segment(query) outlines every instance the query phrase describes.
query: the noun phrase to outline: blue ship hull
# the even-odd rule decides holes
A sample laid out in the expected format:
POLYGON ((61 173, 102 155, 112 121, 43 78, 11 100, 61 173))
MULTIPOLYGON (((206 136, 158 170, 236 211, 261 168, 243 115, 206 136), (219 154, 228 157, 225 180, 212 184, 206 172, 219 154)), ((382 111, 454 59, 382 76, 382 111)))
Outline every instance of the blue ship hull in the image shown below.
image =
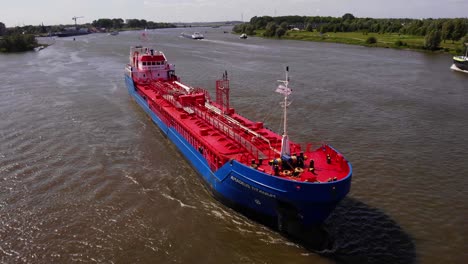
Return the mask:
POLYGON ((151 118, 155 124, 159 127, 163 134, 175 144, 179 150, 196 170, 215 196, 230 206, 243 211, 251 212, 257 215, 271 219, 277 223, 280 230, 286 225, 293 222, 304 228, 315 227, 323 222, 330 214, 336 206, 338 202, 342 200, 350 190, 352 169, 349 175, 342 180, 326 183, 319 183, 299 182, 287 180, 266 174, 245 165, 235 160, 229 161, 216 171, 211 170, 205 158, 173 128, 168 126, 149 108, 147 103, 137 92, 131 76, 125 75, 128 92, 151 118))

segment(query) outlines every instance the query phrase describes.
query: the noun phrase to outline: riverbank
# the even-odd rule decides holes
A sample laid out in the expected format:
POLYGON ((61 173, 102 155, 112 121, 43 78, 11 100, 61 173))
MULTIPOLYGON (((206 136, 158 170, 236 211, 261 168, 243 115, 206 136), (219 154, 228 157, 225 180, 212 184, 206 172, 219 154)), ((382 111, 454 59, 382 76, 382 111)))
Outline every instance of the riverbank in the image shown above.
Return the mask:
MULTIPOLYGON (((281 39, 299 40, 306 41, 323 42, 338 43, 371 47, 376 47, 400 49, 405 49, 428 52, 428 50, 424 49, 424 36, 402 35, 391 33, 386 34, 353 32, 329 32, 322 34, 318 32, 299 31, 289 30, 281 39), (370 44, 365 41, 370 37, 374 37, 376 39, 376 43, 370 44)), ((441 52, 453 54, 455 55, 460 53, 459 48, 461 45, 461 41, 455 41, 453 44, 451 40, 440 44, 441 49, 434 52, 441 52)), ((263 37, 263 32, 266 30, 256 30, 256 36, 263 37)))

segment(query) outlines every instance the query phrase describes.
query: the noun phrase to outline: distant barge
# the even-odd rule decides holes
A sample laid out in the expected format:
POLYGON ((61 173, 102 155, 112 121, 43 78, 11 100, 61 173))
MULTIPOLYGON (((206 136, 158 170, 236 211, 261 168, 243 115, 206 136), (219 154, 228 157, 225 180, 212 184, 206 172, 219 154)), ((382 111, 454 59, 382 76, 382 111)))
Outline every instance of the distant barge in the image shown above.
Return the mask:
POLYGON ((54 36, 61 37, 68 37, 84 35, 86 35, 92 33, 87 30, 89 29, 79 29, 72 27, 74 28, 68 28, 61 32, 55 33, 54 36))

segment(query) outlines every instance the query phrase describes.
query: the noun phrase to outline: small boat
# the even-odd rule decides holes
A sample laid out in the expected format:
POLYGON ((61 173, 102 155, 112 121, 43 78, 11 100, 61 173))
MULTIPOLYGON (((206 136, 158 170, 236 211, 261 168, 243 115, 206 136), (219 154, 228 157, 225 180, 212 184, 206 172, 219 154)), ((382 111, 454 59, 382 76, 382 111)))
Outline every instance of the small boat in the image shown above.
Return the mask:
POLYGON ((45 47, 41 45, 41 46, 36 47, 33 49, 37 52, 45 48, 45 47))
POLYGON ((454 56, 453 59, 454 64, 453 64, 451 68, 454 70, 460 70, 458 71, 468 72, 468 43, 465 43, 466 48, 465 51, 465 55, 458 56, 454 56))
MULTIPOLYGON (((125 81, 129 94, 159 128, 169 141, 173 143, 198 173, 214 197, 240 211, 252 213, 275 223, 278 229, 287 233, 292 230, 303 230, 307 232, 323 222, 332 212, 336 206, 350 191, 352 175, 352 165, 334 148, 327 144, 319 144, 314 146, 307 144, 302 145, 289 139, 287 127, 287 110, 290 104, 288 97, 292 92, 287 67, 285 80, 279 80, 279 85, 275 91, 280 94, 282 111, 278 109, 277 114, 282 116, 282 132, 278 133, 269 129, 261 122, 253 121, 236 112, 229 102, 230 85, 227 72, 216 82, 216 96, 212 98, 206 89, 199 87, 193 87, 182 82, 175 72, 175 65, 169 63, 164 53, 147 47, 138 46, 130 48, 129 62, 125 69, 125 81)), ((293 111, 294 115, 301 115, 300 111, 293 111)), ((166 158, 178 158, 176 154, 166 158)), ((308 125, 311 120, 304 120, 308 125)))
POLYGON ((185 38, 189 38, 199 40, 204 39, 203 33, 202 35, 200 32, 194 32, 193 34, 189 34, 184 32, 180 34, 185 38))
POLYGON ((204 38, 203 34, 202 34, 198 32, 194 32, 192 35, 192 39, 197 39, 197 40, 201 39, 205 39, 204 38))
POLYGON ((240 35, 240 39, 247 39, 248 35, 247 37, 247 34, 244 33, 240 35))

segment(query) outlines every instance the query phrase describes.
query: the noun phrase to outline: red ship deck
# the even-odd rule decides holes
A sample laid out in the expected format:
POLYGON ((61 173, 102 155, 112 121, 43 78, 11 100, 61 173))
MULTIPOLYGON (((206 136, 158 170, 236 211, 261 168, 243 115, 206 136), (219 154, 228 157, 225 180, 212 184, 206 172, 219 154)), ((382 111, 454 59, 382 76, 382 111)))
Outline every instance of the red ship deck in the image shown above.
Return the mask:
MULTIPOLYGON (((314 151, 304 150, 304 164, 303 168, 282 169, 276 173, 271 161, 279 158, 279 154, 275 150, 281 149, 281 136, 264 127, 262 123, 254 122, 233 112, 228 115, 224 115, 217 104, 203 101, 207 92, 203 90, 194 91, 191 95, 181 95, 187 97, 182 100, 176 92, 182 89, 173 81, 153 81, 147 84, 137 84, 140 95, 147 100, 151 110, 155 112, 168 126, 173 127, 191 144, 203 154, 213 169, 217 169, 223 165, 231 159, 235 159, 249 166, 255 167, 259 170, 277 177, 281 177, 296 181, 319 182, 328 182, 341 179, 347 176, 350 170, 346 160, 334 150, 327 145, 321 146, 314 151), (314 161, 313 169, 310 168, 310 160, 314 161), (192 104, 182 104, 185 99, 192 104)), ((291 153, 297 157, 301 151, 299 144, 291 143, 291 153)))

